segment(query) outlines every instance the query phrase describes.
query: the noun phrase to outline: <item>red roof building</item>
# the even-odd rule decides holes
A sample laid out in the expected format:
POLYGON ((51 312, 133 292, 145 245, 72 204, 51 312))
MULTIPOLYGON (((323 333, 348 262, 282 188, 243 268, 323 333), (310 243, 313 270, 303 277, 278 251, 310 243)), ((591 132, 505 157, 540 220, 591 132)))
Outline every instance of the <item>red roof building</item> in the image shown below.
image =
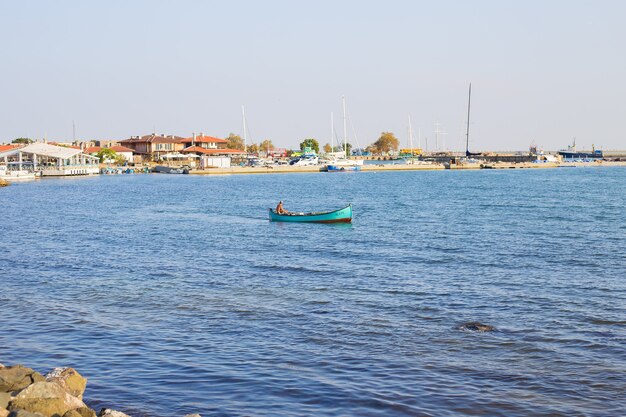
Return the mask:
POLYGON ((136 136, 131 138, 119 141, 122 146, 130 149, 136 154, 142 155, 144 159, 160 160, 161 156, 170 153, 182 151, 185 146, 182 142, 184 138, 172 135, 160 135, 153 134, 140 137, 136 136))
POLYGON ((99 146, 91 146, 93 147, 88 147, 83 150, 84 153, 89 154, 94 154, 99 152, 103 148, 99 146))

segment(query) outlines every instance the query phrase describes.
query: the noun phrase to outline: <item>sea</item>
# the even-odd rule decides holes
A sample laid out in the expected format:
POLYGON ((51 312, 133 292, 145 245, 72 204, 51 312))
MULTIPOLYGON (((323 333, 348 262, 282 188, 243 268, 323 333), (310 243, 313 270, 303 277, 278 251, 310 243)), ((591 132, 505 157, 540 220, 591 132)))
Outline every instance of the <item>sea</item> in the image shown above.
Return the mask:
POLYGON ((180 417, 188 413, 223 416, 621 416, 626 408, 626 168, 578 168, 549 169, 320 173, 212 176, 145 174, 47 179, 18 183, 0 190, 0 364, 24 364, 43 373, 60 366, 72 366, 88 379, 85 401, 92 409, 112 408, 136 417, 180 417), (291 211, 323 211, 353 203, 354 223, 346 225, 269 223, 267 210, 280 200, 291 211), (493 326, 495 331, 479 332, 463 328, 470 321, 493 326))

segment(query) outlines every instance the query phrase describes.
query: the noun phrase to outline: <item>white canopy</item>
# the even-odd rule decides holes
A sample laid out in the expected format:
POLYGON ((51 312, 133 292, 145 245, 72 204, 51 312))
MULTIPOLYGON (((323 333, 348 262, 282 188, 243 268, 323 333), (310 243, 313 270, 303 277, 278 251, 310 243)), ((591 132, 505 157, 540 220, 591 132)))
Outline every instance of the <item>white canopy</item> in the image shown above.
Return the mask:
MULTIPOLYGON (((82 153, 81 149, 70 148, 66 147, 50 145, 45 143, 34 143, 23 147, 14 149, 0 153, 0 157, 9 156, 20 153, 28 153, 43 156, 61 159, 67 159, 82 153)), ((89 155, 85 155, 86 158, 91 159, 96 158, 89 155)))

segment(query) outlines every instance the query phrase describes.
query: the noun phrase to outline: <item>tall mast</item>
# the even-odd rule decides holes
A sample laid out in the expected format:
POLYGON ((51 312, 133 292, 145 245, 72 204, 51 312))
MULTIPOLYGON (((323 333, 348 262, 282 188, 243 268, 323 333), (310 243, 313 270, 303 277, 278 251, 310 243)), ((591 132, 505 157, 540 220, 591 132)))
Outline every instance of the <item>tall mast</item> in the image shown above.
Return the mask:
POLYGON ((439 132, 440 134, 439 127, 440 125, 438 121, 436 121, 435 124, 435 132, 434 130, 435 136, 435 151, 438 151, 439 149, 439 132))
POLYGON ((418 131, 418 147, 421 148, 421 128, 419 128, 418 131))
POLYGON ((411 156, 413 156, 413 147, 412 128, 411 117, 412 116, 408 115, 408 119, 409 139, 409 144, 410 148, 411 156))
POLYGON ((470 115, 471 95, 471 83, 469 84, 468 103, 467 123, 466 134, 466 156, 470 156, 469 153, 469 135, 470 119, 470 115))
POLYGON ((344 153, 347 158, 347 128, 346 111, 345 96, 342 96, 343 115, 343 119, 344 139, 344 153))
POLYGON ((334 146, 334 116, 332 111, 330 115, 331 125, 331 152, 333 152, 335 151, 334 146))
POLYGON ((243 130, 244 148, 244 152, 246 152, 247 144, 247 132, 246 134, 247 128, 246 124, 245 109, 243 104, 242 106, 242 112, 243 126, 243 130))

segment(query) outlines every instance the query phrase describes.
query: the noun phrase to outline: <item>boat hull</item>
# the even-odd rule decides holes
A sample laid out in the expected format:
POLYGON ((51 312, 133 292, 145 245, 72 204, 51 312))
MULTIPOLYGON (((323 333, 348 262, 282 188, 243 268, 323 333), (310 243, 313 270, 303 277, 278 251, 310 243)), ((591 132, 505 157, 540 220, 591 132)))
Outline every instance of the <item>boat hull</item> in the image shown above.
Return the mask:
POLYGON ((327 171, 330 172, 342 172, 359 171, 361 170, 361 166, 357 165, 338 165, 328 164, 327 167, 327 171))
POLYGON ((351 204, 341 209, 330 212, 318 213, 300 213, 278 214, 271 209, 269 209, 269 221, 286 222, 313 223, 351 223, 352 219, 352 206, 351 204))

